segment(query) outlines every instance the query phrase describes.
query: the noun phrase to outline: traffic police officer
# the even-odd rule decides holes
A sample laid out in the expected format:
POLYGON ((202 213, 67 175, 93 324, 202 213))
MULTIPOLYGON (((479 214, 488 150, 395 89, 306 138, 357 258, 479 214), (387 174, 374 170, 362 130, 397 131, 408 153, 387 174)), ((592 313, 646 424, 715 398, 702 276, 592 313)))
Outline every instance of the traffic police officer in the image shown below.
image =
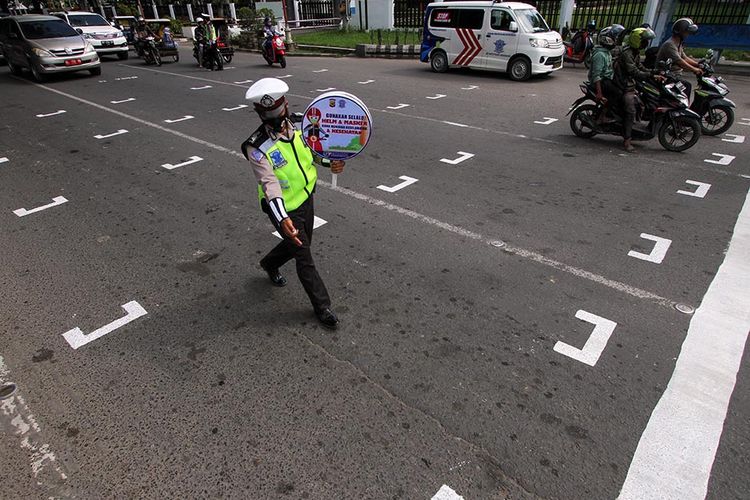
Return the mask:
POLYGON ((330 297, 324 284, 315 267, 310 247, 313 233, 314 209, 313 197, 317 178, 316 164, 330 167, 333 173, 341 173, 345 165, 343 161, 333 161, 321 160, 314 156, 304 140, 302 133, 291 120, 285 95, 290 90, 284 81, 274 78, 263 78, 248 88, 245 98, 253 104, 263 123, 242 145, 243 154, 250 162, 259 185, 258 191, 261 207, 284 239, 260 261, 261 267, 267 272, 272 284, 283 288, 287 282, 278 269, 291 259, 295 259, 298 276, 311 302, 316 315, 322 325, 330 329, 335 329, 339 322, 331 307, 330 297))

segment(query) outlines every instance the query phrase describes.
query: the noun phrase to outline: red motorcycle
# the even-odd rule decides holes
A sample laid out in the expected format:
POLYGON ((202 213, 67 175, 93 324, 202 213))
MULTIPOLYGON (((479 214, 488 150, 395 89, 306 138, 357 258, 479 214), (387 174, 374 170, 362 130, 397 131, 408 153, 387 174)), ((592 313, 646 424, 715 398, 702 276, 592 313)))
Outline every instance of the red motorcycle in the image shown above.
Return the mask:
POLYGON ((570 42, 564 42, 565 47, 564 62, 578 64, 582 63, 588 68, 590 63, 591 53, 594 46, 593 37, 595 26, 592 21, 585 30, 579 30, 570 42))
POLYGON ((262 55, 270 67, 275 63, 279 63, 282 68, 286 68, 286 62, 285 53, 286 49, 284 40, 284 36, 280 33, 274 31, 273 35, 270 39, 270 45, 267 41, 263 44, 262 55))

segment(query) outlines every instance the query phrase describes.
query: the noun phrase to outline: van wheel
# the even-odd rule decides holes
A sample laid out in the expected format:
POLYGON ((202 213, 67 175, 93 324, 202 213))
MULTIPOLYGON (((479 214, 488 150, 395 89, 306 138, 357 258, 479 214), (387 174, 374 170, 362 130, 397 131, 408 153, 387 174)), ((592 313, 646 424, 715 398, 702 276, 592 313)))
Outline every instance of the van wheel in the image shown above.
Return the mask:
POLYGON ((36 65, 32 62, 30 65, 32 75, 35 81, 39 83, 43 83, 47 79, 45 73, 41 72, 37 65, 36 65))
POLYGON ((508 73, 511 79, 515 81, 524 81, 530 78, 531 74, 531 64, 530 60, 525 57, 521 56, 512 60, 508 68, 508 73))
POLYGON ((448 62, 447 55, 442 51, 437 51, 430 55, 431 65, 432 71, 439 73, 443 73, 447 72, 448 68, 448 62))
POLYGON ((22 68, 21 67, 14 64, 9 60, 11 59, 7 59, 7 63, 11 73, 12 74, 16 76, 21 76, 22 72, 22 68))

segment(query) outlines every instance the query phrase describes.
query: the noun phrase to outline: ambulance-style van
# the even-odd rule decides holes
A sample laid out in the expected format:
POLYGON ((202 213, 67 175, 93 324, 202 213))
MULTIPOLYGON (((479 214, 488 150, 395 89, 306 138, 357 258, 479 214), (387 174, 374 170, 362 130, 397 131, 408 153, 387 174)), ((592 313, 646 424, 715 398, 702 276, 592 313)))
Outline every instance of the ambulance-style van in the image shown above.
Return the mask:
POLYGON ((424 32, 420 57, 421 62, 430 62, 433 70, 440 73, 456 67, 465 67, 484 70, 506 71, 512 80, 525 81, 533 75, 550 73, 562 67, 564 48, 561 35, 550 29, 543 17, 532 5, 516 2, 486 1, 448 1, 428 4, 425 13, 424 32))

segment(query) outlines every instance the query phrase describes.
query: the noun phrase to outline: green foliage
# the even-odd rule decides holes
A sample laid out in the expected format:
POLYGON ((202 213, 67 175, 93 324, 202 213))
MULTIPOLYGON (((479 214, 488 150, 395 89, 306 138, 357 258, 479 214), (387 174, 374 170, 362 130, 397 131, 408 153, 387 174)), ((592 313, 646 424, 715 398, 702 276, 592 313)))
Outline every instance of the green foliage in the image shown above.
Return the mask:
POLYGON ((333 47, 355 48, 359 44, 377 44, 379 43, 387 45, 402 44, 409 45, 421 43, 421 30, 415 29, 408 30, 373 30, 369 32, 350 30, 346 31, 340 30, 329 30, 295 34, 294 38, 296 43, 306 45, 315 45, 333 47))
POLYGON ((243 29, 250 29, 255 21, 257 15, 255 10, 249 7, 241 7, 237 12, 238 17, 238 21, 240 25, 243 29))
POLYGON ((182 26, 183 26, 181 21, 177 19, 170 19, 170 28, 173 34, 174 35, 181 34, 182 32, 182 26))
POLYGON ((137 16, 138 14, 137 7, 132 4, 124 2, 116 2, 115 7, 118 16, 137 16))

